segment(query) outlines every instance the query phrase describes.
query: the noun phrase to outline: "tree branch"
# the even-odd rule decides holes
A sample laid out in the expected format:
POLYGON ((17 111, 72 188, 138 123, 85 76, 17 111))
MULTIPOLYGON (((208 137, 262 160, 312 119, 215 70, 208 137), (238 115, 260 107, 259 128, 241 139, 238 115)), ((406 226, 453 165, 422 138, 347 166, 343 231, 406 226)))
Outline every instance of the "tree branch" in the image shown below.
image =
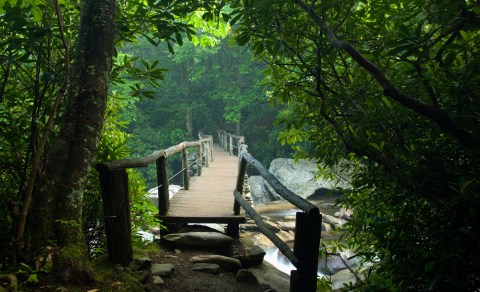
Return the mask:
POLYGON ((315 23, 319 26, 326 36, 331 46, 339 50, 343 50, 353 58, 357 63, 371 74, 377 81, 383 90, 383 94, 391 98, 404 106, 429 119, 451 134, 463 145, 472 150, 480 146, 480 141, 459 126, 450 116, 440 109, 422 103, 404 94, 395 86, 391 82, 379 68, 356 49, 357 48, 348 42, 338 39, 334 33, 330 29, 321 16, 320 16, 301 0, 291 0, 295 3, 310 16, 315 23))
POLYGON ((69 47, 64 34, 64 27, 63 18, 58 1, 59 0, 55 0, 54 3, 56 11, 60 34, 65 53, 64 74, 64 81, 58 92, 46 124, 44 128, 40 142, 34 154, 31 168, 28 180, 27 186, 24 192, 22 209, 20 213, 19 222, 17 228, 16 242, 17 246, 17 254, 22 251, 24 244, 24 236, 26 220, 31 203, 32 202, 33 192, 36 180, 36 175, 39 169, 41 158, 43 155, 50 131, 51 131, 56 114, 61 101, 69 85, 70 67, 70 56, 69 47))

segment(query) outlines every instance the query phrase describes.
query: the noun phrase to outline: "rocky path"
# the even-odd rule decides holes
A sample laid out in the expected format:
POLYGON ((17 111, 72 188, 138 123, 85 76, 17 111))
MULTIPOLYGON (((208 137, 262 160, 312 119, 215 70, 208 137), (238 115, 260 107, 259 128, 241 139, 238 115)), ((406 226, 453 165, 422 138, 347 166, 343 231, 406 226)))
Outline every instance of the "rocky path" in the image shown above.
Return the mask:
POLYGON ((234 240, 223 234, 201 226, 190 226, 178 233, 164 236, 160 245, 161 251, 148 256, 140 254, 135 256, 134 264, 129 267, 138 274, 145 290, 152 291, 198 291, 239 292, 250 291, 254 292, 275 291, 281 292, 289 290, 289 276, 276 269, 268 263, 263 261, 265 252, 257 246, 247 246, 240 240, 234 240))

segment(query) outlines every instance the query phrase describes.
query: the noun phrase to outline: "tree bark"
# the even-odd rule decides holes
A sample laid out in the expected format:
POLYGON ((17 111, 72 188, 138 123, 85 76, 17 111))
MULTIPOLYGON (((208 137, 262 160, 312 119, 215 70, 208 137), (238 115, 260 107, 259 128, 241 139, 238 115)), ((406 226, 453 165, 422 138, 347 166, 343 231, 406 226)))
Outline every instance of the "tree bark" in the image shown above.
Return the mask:
POLYGON ((96 152, 103 125, 108 91, 109 75, 112 65, 112 59, 114 38, 116 5, 116 0, 85 0, 82 4, 81 19, 74 63, 74 68, 64 114, 61 120, 60 130, 54 146, 48 156, 45 172, 42 178, 42 186, 39 194, 34 200, 31 229, 33 252, 37 251, 54 240, 62 250, 58 259, 54 263, 54 269, 63 281, 80 281, 91 279, 91 273, 86 256, 86 249, 83 238, 81 219, 83 203, 83 193, 92 161, 96 152))

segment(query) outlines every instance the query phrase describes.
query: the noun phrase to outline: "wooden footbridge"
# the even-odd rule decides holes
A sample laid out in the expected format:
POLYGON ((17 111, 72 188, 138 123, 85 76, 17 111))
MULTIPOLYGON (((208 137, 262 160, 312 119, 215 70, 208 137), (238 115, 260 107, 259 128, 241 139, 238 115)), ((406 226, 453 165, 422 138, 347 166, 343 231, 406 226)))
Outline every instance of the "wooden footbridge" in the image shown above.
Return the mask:
POLYGON ((232 195, 233 189, 236 184, 237 179, 238 157, 232 156, 217 144, 213 144, 212 151, 212 156, 215 160, 202 170, 201 176, 195 176, 191 178, 188 189, 182 188, 170 201, 170 205, 168 211, 158 216, 165 224, 172 223, 245 223, 245 214, 234 215, 233 206, 234 199, 232 195))
POLYGON ((321 225, 321 215, 317 207, 290 191, 247 152, 244 137, 218 131, 218 144, 214 144, 212 136, 199 134, 200 138, 198 141, 180 143, 165 150, 156 151, 147 157, 139 159, 129 159, 98 163, 96 168, 100 175, 100 182, 103 200, 108 252, 112 262, 127 266, 132 260, 130 209, 127 168, 137 168, 155 164, 157 170, 159 219, 168 227, 171 233, 178 224, 193 223, 227 223, 226 233, 233 237, 239 237, 239 224, 245 223, 245 212, 254 220, 260 231, 268 237, 291 262, 298 269, 291 271, 290 291, 316 291, 318 255, 321 225), (293 251, 271 231, 263 220, 243 197, 244 185, 247 165, 254 167, 278 194, 301 210, 296 215, 295 239, 293 251), (182 157, 183 189, 170 199, 167 158, 179 152, 182 157), (196 176, 190 177, 189 151, 196 150, 196 176))

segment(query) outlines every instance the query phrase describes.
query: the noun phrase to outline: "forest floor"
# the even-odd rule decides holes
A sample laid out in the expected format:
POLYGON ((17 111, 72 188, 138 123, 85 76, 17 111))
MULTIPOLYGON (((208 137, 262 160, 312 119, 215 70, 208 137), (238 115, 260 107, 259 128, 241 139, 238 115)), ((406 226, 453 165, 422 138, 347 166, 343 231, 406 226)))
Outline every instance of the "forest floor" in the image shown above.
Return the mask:
MULTIPOLYGON (((222 269, 216 274, 211 274, 204 272, 192 271, 193 264, 190 259, 194 256, 217 254, 234 257, 245 250, 244 244, 239 240, 234 240, 233 244, 227 249, 200 248, 188 247, 179 248, 154 242, 148 244, 143 248, 134 247, 134 254, 150 258, 152 264, 174 264, 174 272, 171 277, 162 277, 164 283, 154 285, 150 274, 142 280, 142 274, 150 269, 136 271, 113 265, 109 262, 107 254, 94 260, 93 264, 96 272, 96 282, 89 284, 61 284, 49 275, 38 275, 39 282, 32 284, 23 283, 20 277, 18 291, 80 291, 84 292, 119 291, 133 291, 172 292, 176 291, 189 292, 198 292, 202 291, 209 292, 257 292, 272 291, 268 285, 262 285, 256 282, 236 282, 236 272, 226 271, 222 269)), ((0 292, 9 291, 8 289, 3 290, 0 284, 0 292)), ((194 231, 200 231, 197 226, 194 231)), ((208 229, 204 231, 212 231, 208 229)))

